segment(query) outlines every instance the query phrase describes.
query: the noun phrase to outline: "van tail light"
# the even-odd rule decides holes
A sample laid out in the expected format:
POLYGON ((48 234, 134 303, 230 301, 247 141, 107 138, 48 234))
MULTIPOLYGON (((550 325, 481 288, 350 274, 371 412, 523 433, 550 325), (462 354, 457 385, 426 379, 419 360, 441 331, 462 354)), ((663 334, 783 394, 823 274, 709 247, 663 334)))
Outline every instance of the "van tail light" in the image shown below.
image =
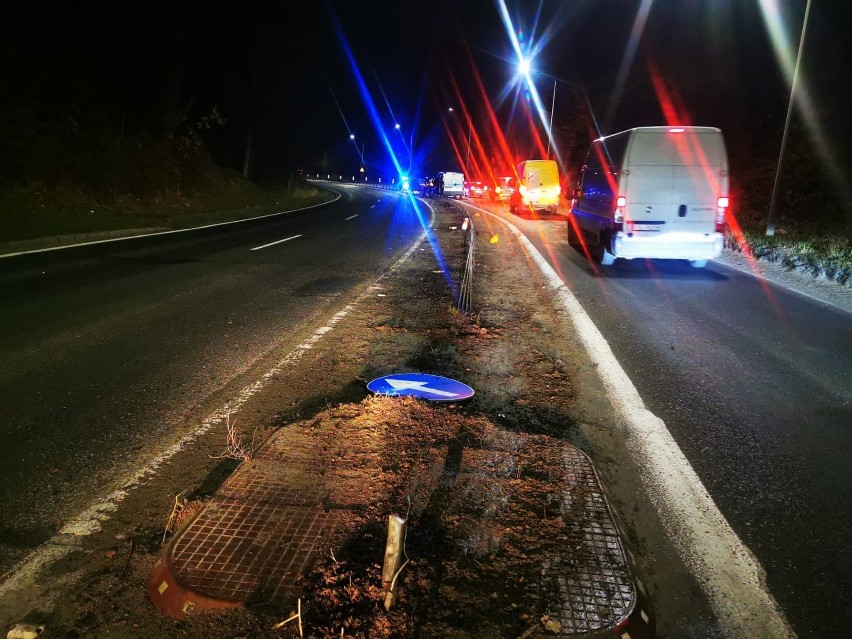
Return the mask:
POLYGON ((619 224, 623 223, 624 219, 623 209, 626 205, 626 196, 618 196, 616 200, 616 210, 614 214, 614 221, 619 224))
POLYGON ((498 195, 502 192, 502 188, 500 186, 496 186, 498 187, 495 187, 495 191, 498 195))
POLYGON ((685 129, 681 127, 677 127, 675 128, 670 128, 667 132, 675 134, 680 133, 684 133, 685 129))
POLYGON ((717 200, 717 209, 715 221, 715 230, 720 233, 724 233, 725 227, 726 212, 729 206, 729 196, 720 196, 717 200))

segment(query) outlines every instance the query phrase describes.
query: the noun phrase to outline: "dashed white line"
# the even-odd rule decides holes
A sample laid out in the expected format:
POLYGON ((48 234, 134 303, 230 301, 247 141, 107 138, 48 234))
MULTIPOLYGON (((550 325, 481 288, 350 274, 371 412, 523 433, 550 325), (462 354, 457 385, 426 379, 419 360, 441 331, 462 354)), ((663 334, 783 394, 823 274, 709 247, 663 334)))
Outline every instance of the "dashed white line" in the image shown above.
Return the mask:
POLYGON ((355 215, 350 216, 346 218, 345 217, 345 221, 348 221, 357 217, 358 217, 359 214, 355 214, 355 215))
POLYGON ((509 221, 484 209, 468 205, 502 222, 519 240, 550 284, 562 306, 571 318, 580 339, 594 363, 627 438, 627 447, 643 474, 644 487, 657 508, 680 555, 698 581, 726 630, 726 636, 778 638, 795 637, 776 601, 767 590, 765 572, 749 549, 744 545, 718 508, 663 421, 647 409, 638 391, 618 362, 608 343, 577 299, 552 267, 523 233, 509 221))
POLYGON ((260 246, 255 247, 249 250, 255 251, 279 244, 285 242, 302 237, 302 234, 297 235, 286 238, 273 242, 260 246))

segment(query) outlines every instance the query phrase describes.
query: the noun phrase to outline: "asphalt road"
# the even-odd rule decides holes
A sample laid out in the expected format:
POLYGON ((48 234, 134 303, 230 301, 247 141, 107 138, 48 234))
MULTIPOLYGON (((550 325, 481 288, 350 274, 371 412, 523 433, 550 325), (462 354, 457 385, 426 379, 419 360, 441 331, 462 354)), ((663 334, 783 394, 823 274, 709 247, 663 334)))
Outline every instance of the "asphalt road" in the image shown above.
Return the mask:
POLYGON ((213 407, 218 408, 252 371, 292 348, 386 269, 422 233, 422 225, 407 199, 388 192, 340 187, 341 199, 327 205, 259 220, 186 232, 0 259, 0 492, 0 575, 30 549, 47 540, 94 496, 104 494, 139 462, 191 428, 213 407))
POLYGON ((647 407, 663 420, 727 519, 767 572, 769 588, 801 638, 839 636, 852 626, 852 501, 852 314, 714 262, 700 271, 681 261, 621 261, 597 274, 582 254, 567 245, 566 221, 534 221, 508 216, 550 261, 608 341, 616 357, 640 393, 647 407))

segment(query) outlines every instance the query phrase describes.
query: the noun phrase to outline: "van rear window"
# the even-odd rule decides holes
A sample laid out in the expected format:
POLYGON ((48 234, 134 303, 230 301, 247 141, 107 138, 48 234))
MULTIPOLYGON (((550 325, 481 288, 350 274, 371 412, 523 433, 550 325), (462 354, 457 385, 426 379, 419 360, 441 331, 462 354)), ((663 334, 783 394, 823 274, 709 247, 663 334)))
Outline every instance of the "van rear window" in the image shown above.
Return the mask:
POLYGON ((703 166, 717 166, 721 164, 724 152, 720 135, 715 133, 698 133, 687 131, 673 135, 667 132, 647 132, 636 134, 631 145, 629 161, 630 165, 703 166))

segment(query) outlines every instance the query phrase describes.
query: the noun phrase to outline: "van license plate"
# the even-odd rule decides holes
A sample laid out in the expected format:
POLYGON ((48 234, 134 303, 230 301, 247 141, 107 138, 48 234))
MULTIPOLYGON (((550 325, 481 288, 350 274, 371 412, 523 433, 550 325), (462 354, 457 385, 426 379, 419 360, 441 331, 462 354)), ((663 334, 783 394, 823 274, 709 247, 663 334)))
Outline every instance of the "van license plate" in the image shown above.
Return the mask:
POLYGON ((635 223, 631 225, 633 231, 659 231, 661 227, 657 224, 639 224, 635 223))

